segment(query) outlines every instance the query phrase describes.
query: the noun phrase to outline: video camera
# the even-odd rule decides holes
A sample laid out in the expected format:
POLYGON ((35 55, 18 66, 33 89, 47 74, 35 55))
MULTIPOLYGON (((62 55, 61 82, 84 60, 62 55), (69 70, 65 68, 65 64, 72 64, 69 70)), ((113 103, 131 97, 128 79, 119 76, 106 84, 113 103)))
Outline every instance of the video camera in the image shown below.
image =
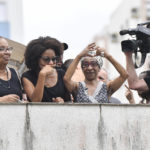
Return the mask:
POLYGON ((135 35, 135 39, 133 40, 125 40, 121 42, 122 51, 124 52, 129 51, 133 51, 133 52, 135 55, 135 68, 139 68, 140 67, 144 64, 146 57, 147 53, 150 53, 150 20, 149 22, 141 23, 142 24, 137 24, 137 27, 133 29, 123 30, 120 31, 120 35, 123 35, 128 34, 132 36, 135 35), (137 53, 140 52, 141 54, 141 61, 139 67, 136 62, 137 58, 137 53))

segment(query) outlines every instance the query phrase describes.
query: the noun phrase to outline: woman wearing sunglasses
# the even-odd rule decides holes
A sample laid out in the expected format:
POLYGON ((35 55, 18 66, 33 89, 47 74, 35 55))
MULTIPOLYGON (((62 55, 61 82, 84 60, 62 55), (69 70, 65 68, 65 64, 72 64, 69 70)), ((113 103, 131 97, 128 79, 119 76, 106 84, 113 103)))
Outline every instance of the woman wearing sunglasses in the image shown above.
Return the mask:
POLYGON ((64 77, 64 79, 66 86, 70 92, 74 93, 75 97, 75 102, 86 103, 108 103, 111 96, 116 90, 118 90, 125 80, 127 79, 128 75, 125 69, 109 54, 103 49, 99 47, 96 47, 95 43, 93 43, 89 45, 78 55, 76 57, 72 63, 69 67, 64 77), (107 83, 105 83, 101 81, 99 81, 98 76, 98 74, 102 66, 101 62, 99 61, 98 56, 102 56, 112 63, 112 64, 116 69, 119 72, 120 76, 113 80, 107 83), (84 82, 75 82, 71 80, 71 79, 78 64, 81 59, 81 65, 85 78, 84 82), (91 55, 91 52, 94 52, 95 50, 95 55, 91 55))
POLYGON ((35 102, 58 102, 62 103, 65 101, 70 101, 70 96, 66 89, 63 81, 64 71, 60 69, 55 69, 57 61, 60 55, 62 47, 62 43, 61 43, 56 39, 46 36, 48 37, 41 37, 37 39, 32 40, 28 45, 26 49, 25 56, 25 62, 29 71, 25 72, 22 76, 22 81, 24 89, 30 101, 35 102))
POLYGON ((22 90, 20 81, 16 72, 13 68, 11 68, 7 67, 8 61, 9 63, 10 58, 13 48, 11 47, 9 47, 7 40, 2 37, 0 37, 0 102, 18 102, 21 98, 22 100, 22 90))

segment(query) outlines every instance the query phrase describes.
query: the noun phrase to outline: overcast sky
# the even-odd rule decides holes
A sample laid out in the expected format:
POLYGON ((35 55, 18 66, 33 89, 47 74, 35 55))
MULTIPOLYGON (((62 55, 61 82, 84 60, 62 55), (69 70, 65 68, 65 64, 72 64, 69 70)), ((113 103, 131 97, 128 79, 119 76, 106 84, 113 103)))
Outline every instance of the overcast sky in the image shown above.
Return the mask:
POLYGON ((24 12, 25 42, 27 43, 31 40, 40 36, 44 36, 48 35, 54 37, 63 42, 68 43, 70 49, 65 52, 65 59, 74 58, 87 44, 91 42, 94 36, 100 32, 103 26, 109 23, 109 19, 113 11, 118 7, 122 0, 23 0, 24 12))

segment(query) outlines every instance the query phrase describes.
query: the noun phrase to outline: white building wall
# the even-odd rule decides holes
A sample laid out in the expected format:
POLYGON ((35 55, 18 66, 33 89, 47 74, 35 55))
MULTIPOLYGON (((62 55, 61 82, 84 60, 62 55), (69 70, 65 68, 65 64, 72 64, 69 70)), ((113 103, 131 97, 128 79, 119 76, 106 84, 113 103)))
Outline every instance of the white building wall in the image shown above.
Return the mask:
POLYGON ((110 19, 109 31, 111 32, 115 32, 121 29, 127 28, 131 27, 129 28, 134 28, 138 21, 139 22, 140 20, 140 14, 141 0, 123 0, 121 4, 120 4, 116 10, 112 15, 110 19), (132 14, 131 16, 131 10, 132 8, 136 8, 139 9, 138 17, 139 19, 135 19, 131 18, 132 14))
MULTIPOLYGON (((140 18, 140 13, 139 14, 139 18, 135 18, 135 19, 131 17, 131 9, 134 8, 138 8, 140 12, 140 5, 141 0, 131 0, 133 1, 128 0, 124 0, 120 5, 117 10, 113 13, 111 18, 110 19, 110 23, 108 27, 108 42, 107 44, 109 53, 113 55, 124 67, 125 65, 125 58, 123 53, 122 52, 121 48, 121 44, 120 44, 122 40, 130 36, 122 36, 122 38, 119 34, 120 30, 125 29, 132 28, 136 28, 137 23, 140 23, 141 19, 140 18), (114 42, 113 44, 111 36, 112 34, 116 34, 117 36, 117 42, 114 42)), ((113 68, 112 67, 111 73, 115 75, 116 77, 116 73, 115 73, 113 68)), ((112 76, 113 78, 113 75, 112 76)))

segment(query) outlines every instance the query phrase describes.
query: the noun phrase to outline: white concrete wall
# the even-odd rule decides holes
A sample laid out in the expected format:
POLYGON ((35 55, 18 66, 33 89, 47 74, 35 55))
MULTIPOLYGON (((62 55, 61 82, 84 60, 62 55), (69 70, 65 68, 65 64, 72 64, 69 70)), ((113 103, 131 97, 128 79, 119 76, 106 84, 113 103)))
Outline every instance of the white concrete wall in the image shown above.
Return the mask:
POLYGON ((150 141, 149 143, 150 135, 150 105, 98 105, 64 104, 60 105, 50 104, 36 104, 0 104, 0 150, 149 150, 150 146, 150 141))

